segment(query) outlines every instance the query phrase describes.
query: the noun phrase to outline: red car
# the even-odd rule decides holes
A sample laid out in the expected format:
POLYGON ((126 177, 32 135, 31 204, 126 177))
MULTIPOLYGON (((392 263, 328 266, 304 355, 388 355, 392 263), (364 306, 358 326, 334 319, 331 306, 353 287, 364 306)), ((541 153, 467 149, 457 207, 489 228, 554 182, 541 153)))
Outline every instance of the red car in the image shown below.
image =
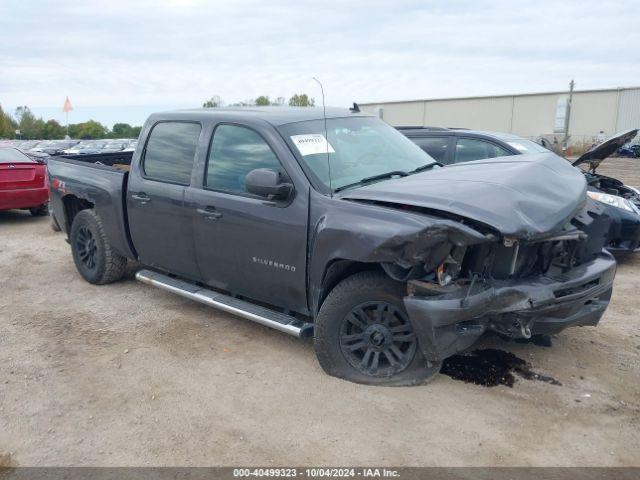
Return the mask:
POLYGON ((29 209, 33 216, 48 215, 48 205, 49 195, 47 178, 46 165, 32 159, 17 149, 13 148, 0 148, 0 210, 19 209, 29 209))

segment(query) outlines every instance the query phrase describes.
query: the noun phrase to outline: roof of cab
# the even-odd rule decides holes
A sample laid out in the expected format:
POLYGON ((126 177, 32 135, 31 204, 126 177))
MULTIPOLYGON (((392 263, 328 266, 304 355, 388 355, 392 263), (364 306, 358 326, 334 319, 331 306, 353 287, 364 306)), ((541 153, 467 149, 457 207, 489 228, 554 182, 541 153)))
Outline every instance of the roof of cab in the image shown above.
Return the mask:
MULTIPOLYGON (((200 120, 220 117, 242 119, 249 118, 263 120, 275 126, 298 122, 314 120, 323 120, 323 107, 220 107, 218 108, 207 108, 179 110, 155 113, 151 115, 149 119, 160 120, 164 119, 181 120, 200 120)), ((354 112, 347 108, 326 107, 326 118, 339 118, 357 116, 374 116, 363 112, 354 112)))

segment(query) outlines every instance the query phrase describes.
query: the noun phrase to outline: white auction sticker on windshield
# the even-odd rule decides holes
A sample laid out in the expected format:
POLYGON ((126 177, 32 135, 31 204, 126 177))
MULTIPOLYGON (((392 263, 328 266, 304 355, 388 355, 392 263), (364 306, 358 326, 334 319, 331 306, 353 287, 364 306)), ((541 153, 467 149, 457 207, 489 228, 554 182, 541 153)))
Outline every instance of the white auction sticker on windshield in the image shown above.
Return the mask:
POLYGON ((307 134, 303 135, 294 135, 290 137, 292 141, 302 156, 318 154, 334 153, 335 151, 329 142, 328 143, 324 135, 320 134, 307 134))

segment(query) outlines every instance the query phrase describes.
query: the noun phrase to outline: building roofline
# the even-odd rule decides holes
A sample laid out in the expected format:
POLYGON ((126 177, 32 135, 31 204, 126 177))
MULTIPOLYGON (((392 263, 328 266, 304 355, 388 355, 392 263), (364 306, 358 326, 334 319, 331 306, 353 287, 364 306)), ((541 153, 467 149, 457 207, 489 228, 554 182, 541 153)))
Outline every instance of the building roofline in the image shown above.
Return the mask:
MULTIPOLYGON (((568 94, 568 90, 563 90, 561 91, 533 92, 529 93, 500 94, 498 95, 482 95, 459 97, 429 98, 417 99, 370 102, 358 102, 358 105, 363 106, 372 106, 388 104, 413 103, 419 102, 442 101, 469 100, 481 99, 500 98, 518 97, 547 95, 568 94)), ((640 90, 640 86, 630 86, 628 87, 617 87, 596 89, 574 90, 574 94, 585 93, 608 92, 614 92, 628 90, 640 90)))

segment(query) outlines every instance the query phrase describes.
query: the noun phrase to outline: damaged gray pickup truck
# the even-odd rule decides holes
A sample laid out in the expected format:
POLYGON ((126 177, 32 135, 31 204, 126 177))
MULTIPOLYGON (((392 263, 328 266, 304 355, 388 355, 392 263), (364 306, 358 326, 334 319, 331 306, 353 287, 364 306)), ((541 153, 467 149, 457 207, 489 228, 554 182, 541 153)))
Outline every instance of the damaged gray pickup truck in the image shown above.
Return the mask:
POLYGON ((210 109, 153 114, 145 123, 136 152, 51 159, 48 164, 52 211, 68 236, 77 270, 89 282, 102 285, 122 278, 128 258, 145 265, 136 275, 138 280, 299 337, 312 336, 320 365, 329 374, 362 384, 409 385, 425 382, 438 372, 443 359, 472 345, 487 330, 515 339, 557 332, 571 326, 596 325, 610 302, 616 262, 603 248, 609 221, 598 205, 587 197, 585 176, 554 154, 512 156, 443 167, 396 130, 374 117, 352 110, 303 108, 255 108, 251 109, 210 109))

